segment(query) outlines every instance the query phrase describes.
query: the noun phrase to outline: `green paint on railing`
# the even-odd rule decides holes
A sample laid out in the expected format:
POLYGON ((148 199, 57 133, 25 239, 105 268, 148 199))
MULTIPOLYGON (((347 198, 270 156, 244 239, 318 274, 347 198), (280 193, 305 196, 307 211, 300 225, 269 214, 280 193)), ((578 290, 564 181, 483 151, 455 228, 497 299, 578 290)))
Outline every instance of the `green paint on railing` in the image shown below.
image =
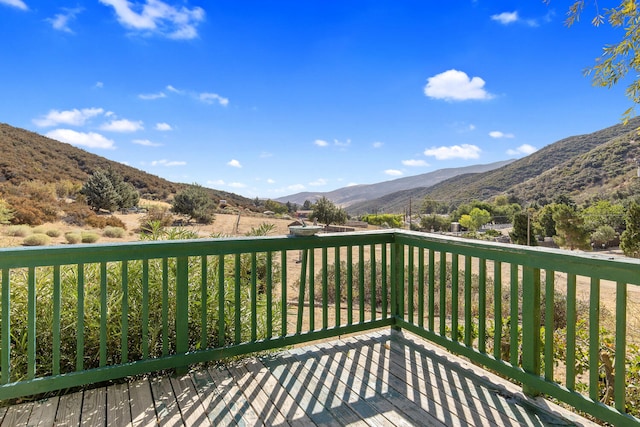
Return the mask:
MULTIPOLYGON (((627 314, 627 285, 622 282, 617 282, 616 287, 616 327, 615 354, 626 354, 627 314)), ((615 376, 614 393, 615 409, 621 412, 626 411, 626 360, 622 357, 616 357, 614 367, 615 376)))
POLYGON ((346 251, 347 256, 346 265, 346 288, 347 317, 347 325, 353 325, 353 246, 347 246, 346 251))
POLYGON ((424 249, 419 247, 418 252, 418 326, 422 328, 424 327, 424 288, 425 281, 424 272, 424 249))
MULTIPOLYGON (((459 255, 456 253, 451 253, 451 310, 451 339, 456 342, 459 341, 458 326, 460 316, 459 303, 459 255)), ((444 305, 446 310, 447 305, 445 299, 444 305)), ((441 321, 443 321, 446 317, 445 315, 441 321)), ((446 288, 446 282, 443 287, 446 288)), ((442 282, 440 286, 443 286, 442 282)))
POLYGON ((365 321, 365 265, 364 246, 360 244, 359 249, 359 286, 359 322, 362 323, 365 321))
POLYGON ((107 277, 107 262, 101 262, 100 265, 100 361, 99 366, 102 367, 107 365, 107 326, 108 306, 107 277))
POLYGON ((493 269, 494 275, 494 290, 493 294, 494 312, 494 343, 493 341, 494 350, 493 355, 496 360, 502 360, 502 332, 503 328, 502 305, 502 263, 499 261, 494 261, 493 269))
POLYGON ((53 314, 52 321, 53 325, 52 338, 52 374, 55 376, 60 374, 61 342, 61 283, 60 266, 56 265, 53 269, 53 314))
POLYGON ((553 332, 555 328, 555 314, 554 310, 555 294, 555 272, 551 270, 545 270, 545 320, 544 324, 545 330, 544 356, 545 368, 545 379, 548 381, 554 381, 554 339, 553 332))
MULTIPOLYGON (((142 337, 142 355, 143 359, 149 358, 149 260, 144 259, 142 263, 142 284, 141 282, 142 290, 142 323, 141 327, 142 337)), ((202 323, 206 326, 206 321, 202 323)), ((206 298, 202 300, 206 302, 206 298)))
MULTIPOLYGON (((529 374, 533 376, 540 376, 540 270, 527 266, 523 267, 522 284, 523 291, 522 306, 522 368, 529 374)), ((532 396, 537 396, 540 392, 529 384, 525 383, 522 388, 526 394, 532 396)))
POLYGON ((164 257, 162 259, 162 356, 168 356, 169 352, 169 277, 168 279, 169 273, 168 258, 164 257))
POLYGON ((589 382, 589 397, 595 401, 599 400, 598 382, 600 381, 600 329, 599 325, 600 315, 600 280, 596 277, 591 277, 590 284, 589 319, 589 382))
POLYGON ((518 329, 519 321, 519 303, 518 298, 513 297, 519 295, 519 285, 518 281, 519 279, 518 274, 519 272, 517 264, 511 264, 510 273, 510 326, 510 340, 509 347, 510 345, 509 361, 513 366, 517 366, 519 357, 518 351, 519 333, 518 329))
POLYGON ((84 370, 84 338, 85 334, 84 327, 84 283, 85 279, 84 270, 84 264, 78 264, 77 279, 77 318, 76 325, 77 335, 76 358, 76 371, 80 371, 84 370))
POLYGON ((208 256, 201 256, 200 261, 201 270, 200 271, 201 276, 200 289, 200 325, 201 329, 200 342, 200 348, 203 349, 208 347, 208 335, 209 337, 208 322, 209 297, 208 288, 208 256))
POLYGON ((481 353, 486 353, 486 342, 487 338, 486 329, 487 322, 486 315, 487 308, 486 303, 487 299, 486 282, 487 271, 486 270, 486 261, 483 257, 478 260, 479 264, 479 276, 478 293, 479 297, 478 310, 478 351, 481 353))
POLYGON ((566 387, 570 390, 575 390, 575 379, 576 337, 576 325, 577 321, 576 298, 576 274, 569 274, 567 277, 567 315, 566 338, 566 387))
POLYGON ((29 267, 28 270, 27 317, 28 330, 27 333, 27 379, 31 380, 35 378, 36 358, 36 278, 35 267, 29 267))
POLYGON ((128 262, 124 261, 122 262, 121 281, 122 300, 121 303, 121 347, 122 363, 128 363, 129 359, 128 354, 129 350, 128 343, 128 337, 129 330, 128 323, 129 303, 128 288, 129 290, 128 271, 128 262))
MULTIPOLYGON (((466 346, 471 346, 472 342, 473 323, 472 314, 471 298, 472 296, 472 284, 471 282, 472 278, 471 274, 472 272, 471 267, 472 259, 469 255, 464 257, 465 263, 464 262, 465 268, 464 275, 465 279, 464 296, 465 305, 464 312, 465 325, 464 342, 466 346)), ((457 269, 453 269, 454 273, 457 269)))
POLYGON ((257 274, 257 255, 254 251, 251 254, 251 265, 250 288, 251 310, 251 341, 256 341, 257 339, 257 274))
POLYGON ((309 302, 308 300, 309 308, 309 330, 312 331, 316 330, 315 325, 315 251, 310 249, 309 254, 309 260, 308 258, 309 266, 308 270, 309 272, 309 293, 309 302))

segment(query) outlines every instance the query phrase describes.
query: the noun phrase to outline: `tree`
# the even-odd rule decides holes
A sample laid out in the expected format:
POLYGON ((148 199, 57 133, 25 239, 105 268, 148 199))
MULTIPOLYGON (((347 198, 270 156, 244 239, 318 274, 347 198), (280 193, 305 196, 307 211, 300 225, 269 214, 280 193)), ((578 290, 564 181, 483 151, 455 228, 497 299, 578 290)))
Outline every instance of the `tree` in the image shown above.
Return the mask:
POLYGON ((302 209, 305 210, 311 210, 312 206, 312 204, 309 200, 305 200, 303 203, 302 209))
MULTIPOLYGON (((586 71, 585 75, 592 75, 592 81, 595 86, 611 88, 629 74, 633 75, 626 89, 626 95, 632 102, 632 106, 624 112, 623 118, 626 122, 633 114, 635 106, 640 102, 640 29, 637 24, 640 19, 640 11, 635 0, 619 0, 619 5, 604 9, 602 14, 597 2, 595 2, 596 13, 591 22, 596 27, 607 24, 614 28, 621 28, 625 31, 622 39, 616 43, 604 46, 601 57, 596 59, 596 64, 586 71)), ((575 0, 571 5, 568 12, 568 16, 565 22, 567 26, 571 26, 578 22, 585 6, 585 0, 575 0)), ((551 0, 545 0, 548 4, 551 0)))
POLYGON ((432 214, 420 217, 420 229, 428 231, 449 231, 451 224, 451 222, 448 216, 443 216, 436 214, 432 214))
POLYGON ((9 205, 2 199, 0 199, 0 224, 8 224, 13 217, 13 211, 9 205))
POLYGON ((286 205, 279 202, 274 201, 270 199, 268 199, 265 203, 265 208, 267 211, 271 211, 277 214, 285 214, 289 211, 286 205))
POLYGON ((200 223, 208 224, 212 223, 216 216, 212 212, 214 203, 203 187, 197 184, 193 184, 183 190, 174 197, 172 208, 174 213, 186 215, 191 220, 195 220, 200 223))
POLYGON ((582 210, 581 214, 584 220, 584 225, 588 230, 593 231, 604 225, 608 225, 616 231, 621 232, 624 228, 624 207, 620 204, 613 205, 609 200, 601 200, 596 203, 582 210))
POLYGON ((543 208, 539 210, 535 218, 535 221, 541 230, 544 237, 551 237, 555 236, 556 232, 556 224, 553 218, 553 214, 555 211, 558 205, 554 203, 543 206, 543 208))
POLYGON ((527 213, 519 212, 514 215, 513 220, 513 230, 509 234, 512 242, 521 245, 525 245, 534 246, 538 243, 535 238, 535 234, 531 228, 531 222, 529 217, 527 213))
POLYGON ((114 187, 113 184, 105 172, 101 170, 96 170, 89 178, 80 191, 85 197, 88 205, 95 211, 104 210, 111 212, 115 210, 119 207, 120 200, 120 196, 114 187))
POLYGON ((640 258, 640 204, 635 202, 630 205, 625 218, 626 226, 626 230, 622 233, 621 238, 620 247, 625 255, 631 257, 640 258))
POLYGON ((122 177, 115 171, 111 169, 105 171, 97 169, 89 178, 80 191, 86 198, 88 205, 97 212, 102 209, 111 212, 118 209, 124 209, 136 206, 139 200, 139 195, 136 189, 130 183, 126 183, 122 177))
POLYGON ((348 218, 345 210, 338 207, 332 202, 324 196, 313 205, 313 211, 311 217, 317 220, 318 222, 323 223, 327 226, 333 223, 338 224, 344 224, 348 218))
POLYGON ((556 236, 554 239, 559 246, 564 247, 568 247, 572 250, 577 249, 585 250, 590 248, 588 231, 584 226, 582 217, 578 214, 574 208, 566 205, 558 205, 553 215, 553 219, 556 224, 556 236))
POLYGON ((609 242, 613 241, 616 238, 617 234, 613 227, 606 225, 600 225, 591 235, 591 240, 598 248, 601 247, 603 248, 608 246, 609 242))
POLYGON ((489 222, 491 218, 491 214, 486 210, 475 207, 467 214, 462 215, 459 221, 462 226, 472 231, 476 231, 484 225, 489 222))

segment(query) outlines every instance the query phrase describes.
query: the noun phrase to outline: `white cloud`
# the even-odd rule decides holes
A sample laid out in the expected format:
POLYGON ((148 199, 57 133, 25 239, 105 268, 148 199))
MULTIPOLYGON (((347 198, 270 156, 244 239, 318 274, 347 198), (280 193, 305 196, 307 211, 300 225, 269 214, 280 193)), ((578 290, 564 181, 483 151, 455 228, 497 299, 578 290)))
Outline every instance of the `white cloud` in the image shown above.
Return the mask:
POLYGON ((211 180, 207 181, 207 184, 210 185, 220 186, 224 186, 225 184, 224 180, 211 180))
POLYGON ((226 106, 230 103, 229 102, 228 98, 225 98, 217 94, 213 93, 202 93, 197 96, 199 100, 208 104, 212 104, 216 101, 219 105, 226 106))
POLYGON ((453 158, 472 159, 479 158, 479 154, 481 150, 478 146, 467 144, 463 144, 461 145, 433 147, 424 151, 424 156, 432 156, 439 160, 444 160, 453 158))
POLYGON ((357 183, 351 182, 353 183, 349 183, 345 186, 347 187, 350 187, 360 185, 357 183))
POLYGON ((179 94, 183 94, 185 92, 183 91, 178 89, 171 85, 167 85, 166 88, 168 90, 175 93, 179 94))
POLYGON ((162 146, 162 144, 153 142, 147 139, 136 139, 132 141, 135 144, 151 147, 157 147, 162 146))
POLYGON ((247 186, 246 184, 238 182, 232 182, 231 184, 230 182, 228 186, 234 188, 246 188, 247 186))
POLYGON ((269 184, 275 184, 276 182, 276 181, 270 178, 265 181, 269 184))
POLYGON ((160 160, 154 161, 151 162, 151 166, 163 166, 170 167, 179 166, 183 166, 187 164, 187 162, 183 161, 171 161, 164 159, 160 160))
POLYGON ((100 88, 100 89, 104 87, 104 83, 100 81, 96 82, 96 83, 94 87, 96 88, 100 88))
POLYGON ((305 189, 306 187, 302 184, 294 184, 287 187, 287 190, 292 191, 301 191, 305 189))
POLYGON ((73 33, 69 26, 69 22, 74 20, 79 13, 84 9, 78 8, 71 9, 63 8, 64 13, 55 14, 53 18, 46 19, 51 23, 53 28, 60 31, 71 33, 73 33))
POLYGON ((383 172, 387 175, 394 176, 399 176, 403 175, 403 172, 399 170, 393 169, 388 169, 383 172))
POLYGON ((513 138, 515 137, 514 134, 508 133, 504 133, 500 131, 493 131, 489 132, 489 134, 490 137, 498 139, 503 138, 513 138))
POLYGON ((227 164, 227 165, 233 167, 240 168, 242 167, 241 163, 237 160, 235 159, 231 159, 227 164))
POLYGON ((91 132, 86 133, 82 132, 78 132, 70 129, 57 129, 49 132, 44 136, 76 146, 82 146, 91 148, 110 149, 115 149, 115 144, 113 140, 108 139, 102 135, 97 133, 91 132))
POLYGON ((492 14, 491 19, 500 23, 504 25, 507 25, 518 21, 519 19, 518 13, 519 12, 515 11, 513 12, 505 12, 498 14, 493 15, 492 14))
POLYGON ((28 8, 26 4, 21 0, 0 0, 0 4, 4 4, 10 6, 15 7, 22 10, 28 10, 28 8))
POLYGON ((179 8, 174 7, 160 0, 146 0, 142 2, 132 2, 128 0, 99 0, 102 4, 113 7, 119 22, 127 28, 146 34, 156 34, 174 39, 192 39, 198 36, 197 25, 205 19, 205 10, 199 7, 189 8, 184 6, 179 8))
POLYGON ((336 139, 334 139, 334 145, 340 147, 346 147, 350 146, 352 140, 348 139, 344 142, 342 142, 336 139))
POLYGON ((385 144, 382 142, 377 141, 372 144, 372 146, 375 148, 379 148, 383 146, 385 144))
POLYGON ((75 109, 62 111, 54 110, 50 110, 48 114, 44 117, 39 119, 34 119, 33 123, 40 127, 49 127, 63 124, 75 126, 82 126, 91 118, 100 115, 105 111, 101 108, 86 108, 81 110, 75 109))
POLYGON ((528 155, 533 153, 537 151, 537 148, 531 145, 527 144, 523 144, 515 149, 516 150, 512 149, 507 150, 507 154, 513 156, 524 155, 528 155))
POLYGON ((125 119, 121 119, 119 120, 113 120, 100 126, 100 129, 106 131, 127 133, 139 131, 144 129, 142 121, 132 121, 125 119))
POLYGON ((160 122, 155 125, 155 129, 159 131, 170 131, 174 129, 168 123, 162 122, 160 122))
POLYGON ((431 98, 452 101, 477 100, 482 100, 491 99, 493 96, 484 89, 485 81, 479 77, 475 77, 471 78, 464 72, 452 69, 427 79, 427 84, 424 88, 425 95, 431 98))
POLYGON ((308 184, 311 186, 323 186, 327 184, 327 180, 323 178, 320 178, 308 184))
POLYGON ((314 144, 320 147, 325 147, 329 145, 329 143, 327 141, 319 139, 318 139, 314 141, 314 144))
POLYGON ((403 160, 402 163, 403 165, 411 167, 420 167, 429 166, 429 164, 425 161, 421 159, 412 159, 408 160, 403 160))
POLYGON ((143 100, 154 100, 164 98, 167 96, 164 92, 157 92, 159 93, 143 94, 139 94, 138 97, 139 98, 143 100))

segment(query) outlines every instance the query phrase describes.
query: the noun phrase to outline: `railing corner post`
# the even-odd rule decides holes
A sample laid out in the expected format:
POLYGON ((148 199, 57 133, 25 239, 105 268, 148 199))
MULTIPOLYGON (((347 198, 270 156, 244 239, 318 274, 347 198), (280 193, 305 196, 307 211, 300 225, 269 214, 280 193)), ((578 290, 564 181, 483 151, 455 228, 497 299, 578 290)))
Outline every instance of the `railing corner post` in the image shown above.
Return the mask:
POLYGON ((402 328, 399 325, 400 321, 403 317, 403 311, 402 306, 404 297, 403 293, 404 267, 404 261, 403 257, 404 253, 402 244, 395 242, 391 246, 391 282, 390 286, 391 302, 391 316, 393 320, 391 327, 392 331, 401 331, 402 328))

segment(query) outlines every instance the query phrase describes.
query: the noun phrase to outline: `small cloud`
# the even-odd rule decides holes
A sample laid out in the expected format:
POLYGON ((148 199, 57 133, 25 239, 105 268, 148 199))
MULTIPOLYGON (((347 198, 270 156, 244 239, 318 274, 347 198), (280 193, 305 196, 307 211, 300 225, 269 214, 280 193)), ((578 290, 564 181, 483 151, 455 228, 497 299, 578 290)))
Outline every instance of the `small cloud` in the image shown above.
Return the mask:
POLYGON ((383 146, 385 144, 382 142, 376 141, 378 142, 375 142, 371 145, 375 148, 379 148, 383 146))
POLYGON ((537 151, 537 148, 531 145, 527 144, 523 144, 515 149, 511 149, 507 150, 507 154, 513 156, 525 155, 529 155, 537 151))
POLYGON ((169 91, 178 94, 182 94, 185 92, 176 88, 171 85, 167 85, 166 88, 169 91))
POLYGON ((360 185, 357 183, 349 183, 345 186, 348 187, 350 187, 360 185))
POLYGON ((311 186, 323 186, 327 184, 327 180, 323 178, 320 178, 308 184, 311 186))
POLYGON ((212 104, 216 102, 220 105, 224 106, 228 106, 229 102, 228 98, 225 98, 217 94, 213 93, 201 93, 198 97, 199 100, 208 104, 212 104))
POLYGON ((320 147, 325 147, 329 145, 329 143, 327 141, 319 139, 318 139, 314 141, 314 144, 320 147))
POLYGON ((94 86, 95 88, 99 88, 100 89, 104 87, 104 83, 100 81, 98 81, 94 86))
POLYGON ((265 181, 269 184, 275 184, 276 182, 276 181, 270 178, 265 181))
POLYGON ((119 22, 126 28, 139 32, 143 35, 155 34, 172 39, 192 39, 198 37, 197 26, 205 19, 205 10, 199 7, 189 9, 185 6, 176 8, 160 0, 145 0, 143 5, 133 5, 127 0, 99 0, 102 4, 113 7, 119 22))
POLYGON ((162 144, 153 142, 147 139, 136 139, 132 141, 135 144, 151 147, 157 147, 162 146, 162 144))
POLYGON ((437 99, 442 99, 448 101, 483 100, 491 99, 493 96, 484 89, 485 81, 479 77, 475 77, 471 78, 464 72, 452 69, 427 79, 427 84, 424 88, 424 92, 427 97, 437 99))
POLYGON ((241 163, 237 160, 235 159, 231 159, 227 164, 227 165, 233 167, 240 168, 242 167, 241 163))
POLYGON ((80 110, 76 109, 62 111, 54 110, 50 110, 48 114, 42 118, 33 120, 34 124, 40 127, 49 127, 63 124, 75 126, 82 126, 90 119, 103 113, 105 111, 101 108, 88 108, 80 110))
POLYGON ((28 8, 26 4, 21 0, 0 0, 0 4, 2 4, 14 7, 23 10, 28 10, 28 8))
POLYGON ((346 147, 350 146, 351 142, 351 141, 352 140, 348 139, 344 142, 342 142, 336 139, 334 139, 334 145, 340 147, 346 148, 346 147))
POLYGON ((292 191, 301 191, 305 189, 305 186, 302 184, 295 184, 287 187, 287 190, 292 191))
POLYGON ((500 23, 504 25, 507 25, 518 21, 519 19, 517 10, 513 12, 504 12, 499 14, 495 14, 491 16, 491 19, 500 23))
POLYGON ((53 28, 60 31, 71 33, 73 33, 69 26, 69 22, 74 20, 79 13, 84 9, 78 8, 71 9, 63 8, 64 13, 55 14, 53 18, 46 19, 51 23, 53 28))
POLYGON ((463 144, 461 145, 433 147, 424 151, 424 156, 432 156, 439 160, 444 160, 453 158, 472 159, 479 158, 480 148, 474 145, 468 144, 463 144))
POLYGON ((225 184, 224 180, 211 180, 207 181, 207 184, 210 185, 220 186, 224 186, 225 184))
POLYGON ((514 134, 508 133, 504 133, 500 131, 491 131, 490 133, 489 131, 489 136, 496 139, 505 138, 513 138, 515 137, 514 134))
POLYGON ((403 165, 411 167, 420 167, 429 166, 429 165, 426 161, 419 159, 412 159, 408 160, 403 160, 402 163, 403 165))
POLYGON ((104 123, 104 124, 100 126, 100 129, 106 131, 127 133, 139 131, 144 129, 142 121, 132 121, 125 119, 118 120, 114 120, 108 123, 104 123))
POLYGON ((157 92, 159 93, 145 94, 140 94, 139 93, 138 98, 144 100, 154 100, 164 98, 167 96, 164 92, 157 92))
POLYGON ((49 132, 44 136, 60 141, 68 143, 75 146, 80 146, 92 148, 107 149, 115 149, 115 145, 114 141, 106 138, 100 134, 92 132, 85 133, 76 131, 69 129, 57 129, 49 132))
POLYGON ((155 129, 159 131, 170 131, 174 129, 168 123, 162 122, 160 122, 155 125, 155 129))
POLYGON ((388 169, 383 172, 387 175, 394 176, 399 176, 403 175, 403 172, 399 170, 393 169, 388 169))
POLYGON ((246 188, 247 186, 246 184, 238 182, 232 182, 231 184, 230 182, 228 186, 234 188, 246 188))
POLYGON ((184 166, 188 163, 185 161, 171 161, 164 159, 160 160, 154 161, 151 162, 151 166, 162 166, 169 167, 180 166, 184 166))

